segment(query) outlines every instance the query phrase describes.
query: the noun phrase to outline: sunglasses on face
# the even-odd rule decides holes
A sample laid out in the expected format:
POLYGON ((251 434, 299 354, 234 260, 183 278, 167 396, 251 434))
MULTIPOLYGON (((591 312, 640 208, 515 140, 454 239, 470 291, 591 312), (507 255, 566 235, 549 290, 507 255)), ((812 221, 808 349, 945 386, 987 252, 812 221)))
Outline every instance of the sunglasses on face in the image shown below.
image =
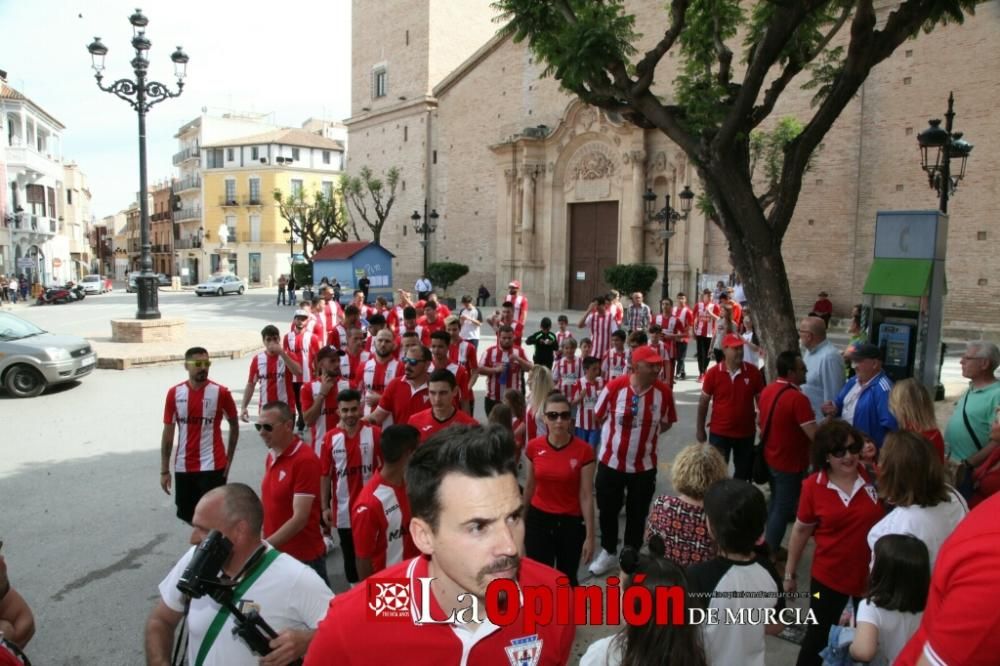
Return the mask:
POLYGON ((207 368, 211 366, 211 361, 207 360, 193 360, 191 361, 187 361, 186 363, 188 367, 199 368, 207 368))
POLYGON ((843 458, 848 452, 854 455, 859 455, 863 447, 863 443, 859 442, 854 442, 845 447, 839 447, 832 449, 828 454, 835 458, 843 458))
POLYGON ((631 400, 630 410, 633 417, 637 416, 639 409, 639 397, 634 395, 631 400))
POLYGON ((271 424, 267 424, 255 423, 254 426, 259 433, 260 431, 271 432, 274 430, 274 426, 271 424))
POLYGON ((552 421, 562 420, 567 421, 571 420, 571 412, 567 411, 561 411, 559 412, 545 412, 545 417, 552 421))
POLYGON ((416 359, 408 357, 403 357, 402 361, 405 365, 414 366, 424 362, 422 359, 416 359))

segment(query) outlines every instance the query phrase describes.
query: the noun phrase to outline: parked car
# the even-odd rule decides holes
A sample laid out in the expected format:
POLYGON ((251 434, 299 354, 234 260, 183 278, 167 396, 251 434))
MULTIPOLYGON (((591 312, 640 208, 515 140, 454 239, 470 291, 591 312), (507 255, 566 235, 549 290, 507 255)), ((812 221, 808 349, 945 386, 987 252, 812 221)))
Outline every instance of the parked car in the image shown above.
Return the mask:
MULTIPOLYGON (((135 292, 137 288, 136 285, 136 279, 139 275, 135 272, 131 272, 129 276, 126 287, 126 291, 129 293, 135 292)), ((170 277, 163 273, 157 273, 155 275, 157 279, 159 287, 171 286, 171 281, 170 277)))
POLYGON ((210 278, 210 279, 195 286, 195 293, 200 297, 206 294, 215 294, 221 296, 227 293, 234 293, 242 295, 245 290, 245 286, 242 280, 238 277, 234 275, 218 275, 210 278))
POLYGON ((22 398, 38 396, 47 386, 73 381, 91 373, 96 366, 97 356, 88 341, 79 337, 54 335, 21 318, 7 312, 0 312, 0 382, 12 396, 22 398))
POLYGON ((80 283, 87 295, 100 294, 110 292, 112 288, 111 280, 103 276, 93 274, 82 277, 80 283))

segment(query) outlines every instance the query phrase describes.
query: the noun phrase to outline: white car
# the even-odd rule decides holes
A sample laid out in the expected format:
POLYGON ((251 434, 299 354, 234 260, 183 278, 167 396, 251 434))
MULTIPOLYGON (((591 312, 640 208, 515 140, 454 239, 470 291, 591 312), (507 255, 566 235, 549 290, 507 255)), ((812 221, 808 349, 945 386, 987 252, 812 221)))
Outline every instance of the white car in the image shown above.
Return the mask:
POLYGON ((105 293, 110 290, 107 283, 108 281, 103 277, 99 275, 89 275, 82 277, 79 284, 87 295, 105 293))
POLYGON ((208 281, 200 283, 195 286, 195 293, 200 297, 206 294, 213 294, 221 296, 228 293, 234 293, 242 295, 245 290, 245 286, 240 278, 234 275, 218 275, 210 278, 208 281))

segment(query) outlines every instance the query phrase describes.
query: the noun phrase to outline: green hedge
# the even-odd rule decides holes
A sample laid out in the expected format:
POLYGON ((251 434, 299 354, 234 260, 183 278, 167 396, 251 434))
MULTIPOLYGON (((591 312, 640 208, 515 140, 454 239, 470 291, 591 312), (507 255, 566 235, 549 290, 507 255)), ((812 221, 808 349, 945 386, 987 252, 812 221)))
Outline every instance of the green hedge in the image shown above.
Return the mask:
POLYGON ((448 288, 455 283, 469 272, 469 266, 452 262, 436 262, 428 265, 427 275, 436 289, 440 288, 442 291, 447 292, 448 288))
POLYGON ((313 267, 312 263, 300 263, 292 265, 292 273, 295 279, 296 284, 300 287, 313 284, 313 267))
POLYGON ((607 268, 604 273, 605 281, 625 296, 635 292, 647 294, 658 276, 657 268, 642 264, 622 264, 607 268))

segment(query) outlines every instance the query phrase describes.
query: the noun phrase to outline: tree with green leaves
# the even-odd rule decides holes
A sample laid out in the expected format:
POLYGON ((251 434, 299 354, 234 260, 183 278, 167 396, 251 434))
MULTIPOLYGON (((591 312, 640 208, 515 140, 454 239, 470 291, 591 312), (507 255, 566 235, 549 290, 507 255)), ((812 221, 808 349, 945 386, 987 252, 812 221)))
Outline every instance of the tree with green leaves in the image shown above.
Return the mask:
POLYGON ((469 266, 453 262, 436 262, 428 265, 427 270, 427 277, 434 285, 442 290, 446 294, 449 287, 455 283, 469 272, 469 266))
POLYGON ((311 261, 312 255, 329 243, 335 241, 344 242, 348 240, 347 220, 342 206, 335 195, 326 196, 321 192, 316 192, 311 198, 302 190, 286 195, 279 189, 275 189, 273 195, 280 215, 286 222, 293 237, 303 240, 303 255, 307 261, 311 261))
POLYGON ((361 240, 358 230, 358 219, 371 231, 373 243, 381 246, 381 234, 395 201, 397 187, 400 177, 400 170, 396 167, 389 168, 383 178, 376 177, 368 166, 363 166, 357 176, 343 175, 340 180, 339 191, 348 205, 349 216, 353 234, 357 240, 361 240))
POLYGON ((669 0, 664 8, 662 34, 647 52, 639 53, 635 16, 626 12, 624 0, 494 0, 506 33, 517 42, 527 40, 532 53, 547 64, 545 74, 554 76, 565 90, 594 106, 617 113, 641 128, 659 130, 683 150, 696 170, 706 193, 701 206, 722 230, 728 242, 733 265, 740 274, 755 311, 763 315, 754 320, 771 360, 782 350, 798 348, 794 312, 781 246, 800 195, 805 173, 817 147, 872 70, 906 40, 946 22, 961 22, 974 11, 976 0, 902 0, 882 19, 876 16, 876 0, 669 0), (768 135, 761 134, 777 104, 793 84, 814 91, 810 117, 799 123, 779 123, 768 135), (672 49, 678 56, 678 73, 672 82, 656 81, 657 66, 672 49), (764 178, 754 178, 754 165, 763 165, 764 178), (743 68, 740 76, 734 69, 734 52, 743 68))

